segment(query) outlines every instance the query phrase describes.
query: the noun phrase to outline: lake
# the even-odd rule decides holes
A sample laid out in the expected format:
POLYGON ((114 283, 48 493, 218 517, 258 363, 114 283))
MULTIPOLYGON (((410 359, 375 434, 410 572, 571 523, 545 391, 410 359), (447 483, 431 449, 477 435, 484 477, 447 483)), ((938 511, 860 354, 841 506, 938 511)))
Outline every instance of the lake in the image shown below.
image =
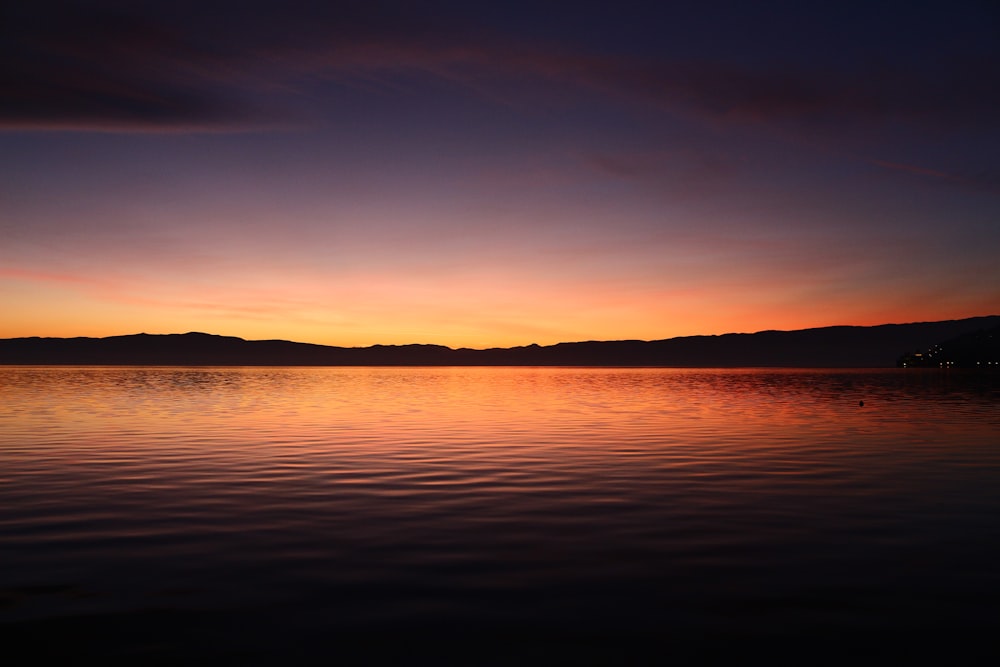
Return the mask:
POLYGON ((1000 375, 904 370, 509 368, 330 368, 0 367, 0 639, 42 657, 167 664, 219 660, 242 663, 561 664, 690 661, 763 653, 879 660, 993 647, 1000 613, 1000 375))

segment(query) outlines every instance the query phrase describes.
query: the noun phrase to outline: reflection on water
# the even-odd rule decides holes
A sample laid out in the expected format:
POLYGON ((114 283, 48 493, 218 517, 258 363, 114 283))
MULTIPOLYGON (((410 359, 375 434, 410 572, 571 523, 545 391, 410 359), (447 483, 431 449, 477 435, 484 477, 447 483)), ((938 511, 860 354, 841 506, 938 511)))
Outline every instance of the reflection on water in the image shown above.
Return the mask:
POLYGON ((264 661, 325 657, 333 644, 352 655, 408 662, 430 650, 464 663, 584 658, 616 663, 631 646, 669 651, 719 651, 732 642, 892 640, 897 656, 906 637, 984 636, 997 625, 1000 596, 1000 381, 997 376, 935 372, 500 368, 59 368, 0 367, 0 629, 12 639, 71 638, 51 650, 177 662, 195 654, 264 661), (475 655, 456 648, 464 637, 480 649, 475 655))

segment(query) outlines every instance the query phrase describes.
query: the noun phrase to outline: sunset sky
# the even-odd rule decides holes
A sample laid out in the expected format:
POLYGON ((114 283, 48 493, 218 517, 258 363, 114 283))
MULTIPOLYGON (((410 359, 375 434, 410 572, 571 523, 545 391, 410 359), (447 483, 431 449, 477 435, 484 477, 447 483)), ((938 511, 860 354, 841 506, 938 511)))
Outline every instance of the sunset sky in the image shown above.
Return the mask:
POLYGON ((683 335, 936 320, 1000 313, 1000 4, 983 2, 580 2, 123 2, 17 2, 0 8, 0 337, 202 332, 352 346, 417 342, 476 347, 598 339, 659 339, 683 335))

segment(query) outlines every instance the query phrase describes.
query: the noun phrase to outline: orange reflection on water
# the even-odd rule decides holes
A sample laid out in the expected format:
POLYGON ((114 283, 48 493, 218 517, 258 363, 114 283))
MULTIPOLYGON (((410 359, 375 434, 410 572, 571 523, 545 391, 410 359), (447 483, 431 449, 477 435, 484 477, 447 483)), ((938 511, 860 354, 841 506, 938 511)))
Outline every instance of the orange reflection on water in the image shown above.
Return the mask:
POLYGON ((631 467, 642 461, 655 466, 749 466, 760 474, 782 467, 846 465, 852 456, 928 455, 933 447, 971 447, 995 438, 997 418, 984 418, 983 395, 956 381, 951 387, 938 375, 864 371, 524 368, 59 368, 4 368, 1 399, 12 408, 0 424, 9 443, 3 455, 9 464, 44 454, 81 462, 100 460, 213 466, 217 470, 251 464, 256 468, 346 466, 437 466, 474 475, 506 469, 631 467))

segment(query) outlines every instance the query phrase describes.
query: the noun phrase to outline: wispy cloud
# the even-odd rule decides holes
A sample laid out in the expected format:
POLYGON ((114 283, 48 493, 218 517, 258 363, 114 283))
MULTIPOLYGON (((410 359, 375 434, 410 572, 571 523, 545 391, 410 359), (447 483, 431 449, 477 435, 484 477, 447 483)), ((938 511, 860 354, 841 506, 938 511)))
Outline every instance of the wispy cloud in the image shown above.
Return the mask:
POLYGON ((930 179, 959 186, 968 189, 981 192, 1000 193, 1000 174, 995 170, 984 169, 968 173, 951 173, 922 166, 876 159, 869 159, 868 163, 884 169, 930 179))
POLYGON ((391 88, 401 75, 431 76, 467 87, 472 93, 502 102, 523 93, 518 82, 537 81, 723 123, 877 123, 893 120, 929 126, 998 125, 1000 87, 985 84, 1000 79, 1000 63, 995 59, 945 61, 934 71, 889 65, 836 71, 785 62, 753 66, 741 62, 607 55, 580 45, 559 44, 494 30, 460 13, 435 15, 401 7, 366 3, 171 3, 153 8, 146 4, 38 1, 10 9, 3 24, 0 129, 77 129, 145 131, 227 131, 274 126, 294 121, 295 111, 310 103, 317 80, 391 88))
POLYGON ((0 279, 9 279, 34 282, 51 283, 74 286, 82 288, 89 288, 100 289, 111 286, 113 282, 105 278, 99 278, 91 276, 72 273, 36 270, 13 267, 0 267, 0 279))
POLYGON ((898 171, 921 176, 926 176, 951 181, 958 180, 958 177, 951 174, 940 171, 914 165, 898 163, 883 160, 871 159, 868 161, 872 164, 889 170, 898 171))

